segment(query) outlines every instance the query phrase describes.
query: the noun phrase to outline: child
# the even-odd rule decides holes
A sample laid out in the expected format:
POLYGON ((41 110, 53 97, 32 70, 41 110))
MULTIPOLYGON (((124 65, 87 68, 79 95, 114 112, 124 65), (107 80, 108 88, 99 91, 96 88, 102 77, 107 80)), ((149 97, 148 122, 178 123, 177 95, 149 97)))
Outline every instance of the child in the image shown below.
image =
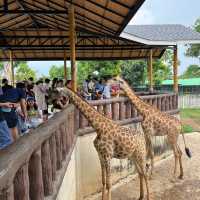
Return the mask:
POLYGON ((27 107, 28 119, 30 127, 31 128, 35 128, 41 123, 42 119, 40 121, 39 115, 40 117, 37 105, 33 97, 27 97, 27 107))

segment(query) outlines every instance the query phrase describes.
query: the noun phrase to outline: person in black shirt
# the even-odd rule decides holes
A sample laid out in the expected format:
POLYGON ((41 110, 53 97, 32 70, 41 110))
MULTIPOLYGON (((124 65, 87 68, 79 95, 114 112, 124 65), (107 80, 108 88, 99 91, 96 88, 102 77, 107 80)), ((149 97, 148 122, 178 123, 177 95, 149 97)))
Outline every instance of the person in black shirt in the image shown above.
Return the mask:
POLYGON ((2 107, 1 110, 9 128, 12 134, 13 140, 15 141, 19 136, 17 125, 18 121, 18 117, 16 112, 16 108, 20 105, 22 109, 24 116, 25 121, 27 118, 26 106, 25 99, 25 92, 20 88, 15 88, 7 84, 3 84, 5 85, 2 88, 2 95, 0 95, 0 103, 9 102, 11 102, 12 106, 12 108, 6 108, 2 107))
MULTIPOLYGON (((12 138, 10 132, 10 131, 4 118, 3 112, 2 112, 1 108, 8 108, 8 109, 12 107, 13 106, 12 103, 4 102, 6 103, 0 103, 0 150, 4 148, 12 143, 12 138)), ((0 90, 0 95, 4 94, 3 93, 1 87, 0 90)))

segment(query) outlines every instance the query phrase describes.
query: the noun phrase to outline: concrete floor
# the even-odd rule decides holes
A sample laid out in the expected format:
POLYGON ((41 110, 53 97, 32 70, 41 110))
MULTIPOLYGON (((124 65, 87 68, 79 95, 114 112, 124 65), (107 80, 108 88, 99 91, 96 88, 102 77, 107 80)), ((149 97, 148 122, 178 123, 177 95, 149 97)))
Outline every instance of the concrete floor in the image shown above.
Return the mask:
MULTIPOLYGON (((156 165, 153 178, 150 182, 151 192, 151 199, 154 200, 200 200, 200 133, 190 134, 186 135, 186 139, 187 143, 191 150, 193 156, 192 159, 186 158, 185 152, 183 156, 184 176, 183 180, 176 179, 175 182, 172 175, 174 164, 174 160, 173 155, 160 162, 156 165)), ((137 200, 139 196, 139 181, 137 177, 136 178, 127 183, 124 184, 112 190, 112 200, 137 200)), ((184 148, 182 142, 182 136, 180 136, 180 142, 182 151, 184 148)), ((97 199, 95 200, 101 200, 100 195, 97 199)))

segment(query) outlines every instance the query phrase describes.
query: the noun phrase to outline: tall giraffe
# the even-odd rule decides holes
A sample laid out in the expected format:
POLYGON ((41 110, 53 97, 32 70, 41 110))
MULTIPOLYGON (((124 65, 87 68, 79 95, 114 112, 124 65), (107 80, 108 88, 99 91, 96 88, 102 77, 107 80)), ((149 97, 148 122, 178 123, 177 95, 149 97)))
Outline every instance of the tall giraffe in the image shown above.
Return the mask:
POLYGON ((124 81, 121 77, 117 77, 116 76, 115 81, 119 81, 120 87, 125 93, 134 105, 136 109, 140 114, 143 118, 143 120, 141 123, 145 136, 147 147, 149 157, 150 155, 151 161, 151 175, 153 174, 154 162, 154 154, 152 142, 152 136, 162 136, 167 135, 168 140, 172 147, 175 159, 174 177, 175 177, 177 169, 177 163, 179 162, 180 169, 180 173, 179 178, 182 179, 184 174, 183 175, 182 158, 182 152, 177 142, 178 142, 178 137, 181 132, 183 137, 185 148, 185 150, 188 157, 192 157, 191 156, 190 150, 186 147, 186 144, 184 136, 182 132, 182 128, 180 120, 172 116, 162 112, 156 108, 146 103, 139 97, 135 94, 126 81, 124 81))
POLYGON ((147 200, 150 200, 149 191, 149 186, 146 169, 146 145, 145 140, 143 134, 130 128, 123 127, 119 125, 115 122, 96 111, 93 107, 71 90, 67 88, 59 88, 58 91, 60 91, 62 95, 70 97, 73 103, 81 112, 88 120, 91 125, 97 132, 97 136, 94 141, 94 145, 97 151, 99 158, 101 166, 102 172, 102 182, 103 186, 102 193, 102 200, 111 200, 111 159, 114 158, 121 159, 128 158, 134 160, 137 172, 138 172, 140 180, 140 196, 139 200, 144 199, 144 194, 143 181, 144 179, 147 191, 147 200))

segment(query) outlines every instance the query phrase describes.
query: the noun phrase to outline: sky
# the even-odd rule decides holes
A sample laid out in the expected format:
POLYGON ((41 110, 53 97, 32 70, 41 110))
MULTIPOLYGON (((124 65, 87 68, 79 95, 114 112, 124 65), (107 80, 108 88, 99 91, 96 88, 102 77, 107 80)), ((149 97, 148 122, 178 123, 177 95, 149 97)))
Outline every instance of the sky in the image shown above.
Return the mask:
MULTIPOLYGON (((133 17, 129 24, 182 24, 188 27, 192 27, 196 20, 196 19, 200 17, 200 0, 146 0, 135 16, 133 17)), ((28 63, 30 67, 36 70, 38 75, 47 75, 50 68, 53 64, 60 65, 64 63, 61 61, 32 61, 28 63)), ((185 48, 182 44, 178 47, 179 51, 179 59, 180 61, 179 74, 182 74, 187 67, 191 64, 200 64, 198 59, 193 58, 189 58, 184 56, 185 48)))

